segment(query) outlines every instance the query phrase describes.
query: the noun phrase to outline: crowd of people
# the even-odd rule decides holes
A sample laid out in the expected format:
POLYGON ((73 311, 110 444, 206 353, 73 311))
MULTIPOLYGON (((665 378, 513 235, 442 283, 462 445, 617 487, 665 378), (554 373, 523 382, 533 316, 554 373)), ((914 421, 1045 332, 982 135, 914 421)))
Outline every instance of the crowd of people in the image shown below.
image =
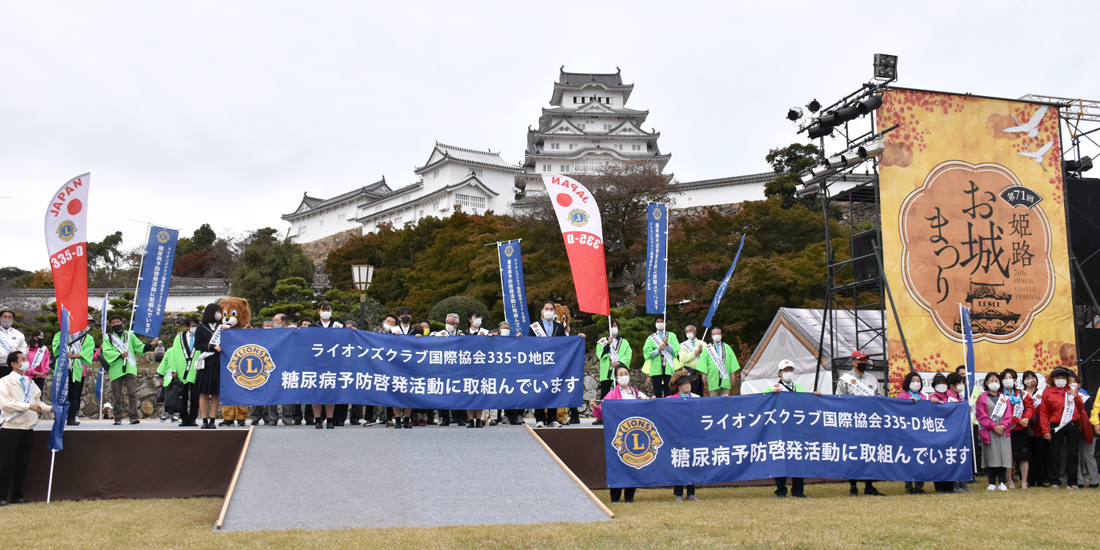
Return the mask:
MULTIPOLYGON (((966 393, 965 366, 953 373, 935 373, 927 390, 919 373, 907 374, 897 398, 941 404, 963 402, 969 394, 974 427, 975 455, 989 482, 987 491, 1006 490, 1039 487, 1098 488, 1095 436, 1100 436, 1099 411, 1073 371, 1059 366, 1044 378, 1029 369, 1021 375, 1012 368, 986 374, 966 393)), ((19 503, 30 454, 30 431, 45 408, 40 398, 54 357, 63 352, 71 359, 68 425, 77 425, 80 399, 90 365, 98 361, 110 379, 113 424, 139 424, 136 388, 136 357, 153 350, 159 338, 144 344, 135 333, 125 329, 122 316, 110 317, 99 348, 85 330, 71 336, 66 350, 59 350, 59 334, 48 347, 40 330, 32 332, 29 339, 12 327, 14 312, 0 311, 0 401, 3 423, 0 427, 0 486, 12 489, 12 500, 19 503)), ((740 363, 718 327, 709 330, 709 343, 700 338, 693 324, 684 327, 683 341, 666 329, 664 316, 655 317, 652 333, 642 342, 630 343, 620 335, 618 321, 610 321, 608 335, 595 343, 599 388, 594 425, 602 425, 602 400, 670 398, 740 395, 740 363), (646 384, 651 387, 652 397, 635 387, 630 364, 640 344, 646 384)), ((159 364, 166 406, 160 420, 187 426, 215 429, 219 407, 221 331, 234 325, 217 303, 205 307, 202 319, 188 319, 159 364)), ((291 404, 251 407, 221 407, 222 424, 312 425, 319 429, 350 425, 385 425, 400 429, 431 425, 477 428, 500 424, 523 424, 527 410, 430 410, 376 407, 350 404, 291 404)), ((483 316, 475 310, 466 317, 464 329, 459 314, 447 314, 444 329, 432 332, 426 319, 415 321, 408 306, 386 315, 376 331, 414 337, 568 337, 568 328, 557 320, 553 302, 545 302, 535 323, 514 329, 506 321, 493 328, 483 327, 483 316)), ((851 356, 852 372, 836 385, 834 395, 884 395, 877 378, 868 369, 869 358, 858 350, 851 356)), ((334 320, 331 304, 321 303, 315 320, 303 317, 296 323, 282 312, 263 322, 263 329, 358 329, 354 322, 334 320)), ((557 427, 580 422, 577 408, 560 417, 556 409, 533 410, 536 427, 557 427)), ((778 378, 764 393, 807 391, 793 380, 794 365, 785 359, 777 365, 778 378)), ((932 482, 936 492, 970 491, 968 483, 929 480, 906 482, 906 493, 923 494, 926 481, 932 482)), ((806 498, 803 478, 776 480, 776 497, 806 498)), ((850 495, 858 496, 861 481, 867 496, 883 496, 870 480, 850 480, 850 495)), ((612 502, 633 502, 635 488, 611 489, 612 502)), ((674 499, 697 501, 694 485, 674 487, 674 499)))

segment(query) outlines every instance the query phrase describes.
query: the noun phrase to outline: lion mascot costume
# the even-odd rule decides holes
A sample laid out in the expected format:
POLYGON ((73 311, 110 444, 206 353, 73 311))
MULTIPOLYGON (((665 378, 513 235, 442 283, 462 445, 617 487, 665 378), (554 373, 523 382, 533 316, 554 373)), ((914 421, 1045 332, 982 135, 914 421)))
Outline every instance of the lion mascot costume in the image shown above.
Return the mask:
MULTIPOLYGON (((579 412, 577 408, 559 408, 557 411, 557 418, 560 424, 579 424, 579 412)), ((555 303, 555 320, 563 324, 567 335, 571 334, 570 328, 571 318, 571 314, 569 308, 561 304, 555 303)))
MULTIPOLYGON (((238 328, 252 328, 250 324, 251 318, 251 312, 247 299, 231 297, 219 301, 223 314, 223 330, 238 328)), ((221 411, 223 419, 221 425, 226 426, 232 425, 235 419, 239 426, 245 426, 249 416, 249 406, 222 406, 221 411)))

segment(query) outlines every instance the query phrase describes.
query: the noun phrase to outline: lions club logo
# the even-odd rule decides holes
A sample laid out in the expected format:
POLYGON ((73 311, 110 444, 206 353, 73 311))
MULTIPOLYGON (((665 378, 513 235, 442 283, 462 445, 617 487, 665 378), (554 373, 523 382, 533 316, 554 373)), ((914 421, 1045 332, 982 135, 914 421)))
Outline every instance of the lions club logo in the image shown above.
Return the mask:
POLYGON ((589 222, 589 216, 583 209, 572 209, 568 214, 568 218, 571 224, 577 227, 583 227, 589 222))
POLYGON ((270 372, 274 370, 275 366, 268 351, 264 347, 252 344, 243 346, 237 349, 232 356, 227 367, 238 385, 246 389, 251 390, 261 387, 268 381, 270 372))
POLYGON ((504 250, 506 257, 510 257, 514 254, 514 250, 512 245, 508 245, 504 250))
POLYGON ((74 223, 70 220, 65 220, 57 227, 56 232, 59 238, 63 241, 70 241, 76 236, 77 229, 74 223))
POLYGON ((636 469, 640 469, 652 463, 656 458, 659 448, 663 445, 663 441, 658 431, 650 420, 640 417, 631 417, 624 420, 618 425, 612 444, 623 463, 636 469))
POLYGON ((655 220, 660 220, 661 218, 661 210, 657 208, 656 207, 653 211, 653 216, 655 220))
POLYGON ((160 231, 157 235, 157 240, 162 244, 167 243, 170 238, 169 234, 165 231, 160 231))

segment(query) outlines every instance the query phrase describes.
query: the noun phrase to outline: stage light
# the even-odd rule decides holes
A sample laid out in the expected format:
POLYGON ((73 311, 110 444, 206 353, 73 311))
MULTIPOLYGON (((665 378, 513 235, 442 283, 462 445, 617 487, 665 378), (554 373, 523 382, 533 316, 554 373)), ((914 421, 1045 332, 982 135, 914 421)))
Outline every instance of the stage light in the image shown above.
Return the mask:
POLYGON ((836 111, 836 116, 840 122, 846 122, 857 118, 859 114, 855 105, 846 105, 836 111))
POLYGON ((819 111, 822 105, 815 99, 814 99, 806 106, 811 113, 815 113, 819 111))
POLYGON ((811 173, 814 177, 816 179, 822 178, 831 174, 836 171, 835 168, 832 168, 826 165, 822 164, 814 167, 811 169, 811 173))
POLYGON ((824 126, 820 124, 817 124, 809 128, 808 135, 810 139, 816 139, 832 135, 833 131, 833 126, 824 126))
POLYGON ((787 116, 788 120, 793 121, 800 119, 803 115, 802 109, 795 107, 788 110, 787 116))
POLYGON ((882 98, 876 95, 873 95, 859 102, 856 106, 857 112, 861 115, 865 115, 881 107, 882 103, 882 98))
POLYGON ((874 77, 877 79, 892 80, 896 80, 897 76, 897 66, 898 56, 885 54, 874 54, 874 77))
POLYGON ((1064 162, 1064 172, 1070 172, 1081 173, 1090 170, 1093 166, 1093 162, 1091 158, 1086 156, 1078 160, 1068 160, 1064 162))
POLYGON ((834 169, 838 169, 844 166, 842 155, 836 155, 825 159, 824 165, 828 167, 834 169))
POLYGON ((857 153, 861 158, 866 159, 881 155, 884 151, 885 147, 883 142, 878 141, 858 148, 857 153))
POLYGON ((838 125, 841 121, 835 111, 823 115, 819 118, 819 122, 822 126, 826 126, 831 127, 838 125))
POLYGON ((842 155, 842 159, 843 163, 847 166, 852 166, 857 164, 861 162, 865 159, 858 151, 848 151, 842 155))
POLYGON ((801 180, 804 185, 808 185, 817 179, 812 172, 806 174, 801 177, 801 180))

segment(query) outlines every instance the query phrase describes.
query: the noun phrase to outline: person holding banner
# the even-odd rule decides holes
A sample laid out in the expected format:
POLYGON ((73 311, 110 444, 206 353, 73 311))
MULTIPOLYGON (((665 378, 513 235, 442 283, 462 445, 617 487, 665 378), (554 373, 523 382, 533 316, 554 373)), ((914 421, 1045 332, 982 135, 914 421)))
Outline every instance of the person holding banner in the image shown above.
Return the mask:
POLYGON ((988 373, 983 381, 984 392, 976 399, 974 412, 979 424, 979 433, 982 443, 982 466, 987 472, 989 479, 988 491, 998 490, 1007 491, 1007 469, 1012 466, 1012 454, 1010 429, 1013 418, 1012 412, 1009 408, 1009 398, 1001 391, 1001 376, 997 373, 988 373))
MULTIPOLYGON (((599 362, 599 395, 601 400, 606 398, 607 394, 612 391, 615 383, 616 372, 620 366, 629 367, 632 353, 629 343, 619 335, 619 325, 617 320, 612 319, 609 328, 610 338, 602 338, 597 341, 595 354, 599 362)), ((593 424, 602 426, 602 420, 598 419, 593 424)))
POLYGON ((104 336, 104 342, 102 346, 102 356, 109 365, 108 372, 111 384, 114 406, 112 413, 115 425, 122 425, 123 393, 127 396, 130 425, 139 424, 138 414, 139 402, 137 396, 137 356, 152 351, 160 339, 155 337, 149 344, 143 344, 135 333, 124 328, 122 316, 113 315, 108 318, 109 330, 104 336))
MULTIPOLYGON (((834 395, 848 395, 870 397, 879 395, 879 382, 875 377, 866 371, 869 360, 868 356, 860 350, 856 350, 851 354, 852 373, 842 375, 834 390, 834 395)), ((864 496, 886 496, 873 486, 873 480, 864 480, 864 496)), ((850 480, 850 496, 859 496, 857 484, 859 480, 850 480)))
POLYGON ((1069 489, 1077 489, 1079 449, 1081 436, 1079 424, 1083 418, 1084 404, 1077 390, 1077 384, 1069 384, 1070 371, 1064 367, 1056 367, 1048 377, 1048 385, 1042 396, 1042 401, 1039 408, 1040 418, 1040 432, 1043 438, 1050 443, 1049 468, 1047 475, 1053 489, 1060 488, 1060 479, 1063 475, 1063 465, 1059 459, 1065 453, 1064 472, 1069 489))
POLYGON ((50 354, 49 350, 44 343, 44 332, 41 330, 34 330, 29 341, 26 356, 30 364, 30 368, 24 375, 29 377, 40 390, 44 392, 44 387, 46 379, 50 371, 50 354))
MULTIPOLYGON (((13 327, 15 316, 14 311, 8 309, 4 309, 0 311, 0 361, 3 361, 11 352, 18 351, 25 354, 27 351, 27 345, 24 334, 13 327)), ((4 362, 0 364, 0 377, 5 376, 12 371, 12 366, 4 362)))
POLYGON ((198 417, 198 391, 195 384, 201 353, 196 350, 195 343, 199 323, 196 319, 188 318, 183 321, 186 329, 178 333, 173 345, 165 354, 157 370, 164 379, 166 401, 165 408, 169 407, 169 395, 178 392, 180 409, 176 411, 165 411, 180 415, 181 427, 197 426, 196 421, 198 417))
POLYGON ((202 323, 197 329, 195 335, 195 350, 200 353, 200 363, 195 366, 198 370, 195 383, 196 390, 199 395, 199 415, 204 420, 201 429, 214 429, 220 394, 220 373, 221 367, 220 360, 222 328, 222 309, 219 303, 211 303, 204 309, 202 323))
MULTIPOLYGON (((1030 439, 1027 428, 1033 421, 1036 412, 1034 406, 1032 398, 1022 389, 1023 383, 1017 384, 1019 377, 1016 371, 1012 369, 1006 369, 1001 373, 1003 390, 1009 400, 1009 404, 1012 408, 1012 424, 1010 428, 1010 434, 1013 461, 1018 467, 1021 479, 1021 486, 1024 490, 1028 488, 1027 478, 1029 473, 1030 447, 1030 439)), ((1011 467, 1007 476, 1009 489, 1015 489, 1011 467)))
MULTIPOLYGON (((84 385, 84 378, 87 374, 88 367, 93 361, 95 350, 95 344, 94 339, 88 335, 89 328, 70 335, 68 348, 65 352, 71 360, 68 394, 68 401, 69 405, 66 424, 70 426, 76 426, 81 425, 77 418, 80 411, 82 394, 84 385)), ((56 357, 63 351, 58 349, 60 343, 61 335, 59 331, 54 337, 52 343, 52 350, 56 357)))
POLYGON ((41 390, 24 375, 31 365, 22 351, 13 351, 6 355, 6 364, 12 368, 12 372, 0 379, 0 467, 0 507, 7 504, 6 497, 11 487, 11 503, 24 503, 23 491, 31 456, 33 440, 33 430, 38 422, 38 415, 48 407, 41 401, 41 390))
MULTIPOLYGON (((602 400, 645 400, 649 399, 646 395, 635 388, 630 383, 630 372, 628 366, 621 364, 614 368, 615 386, 604 396, 602 400)), ((636 487, 610 488, 611 503, 618 503, 625 492, 625 503, 632 503, 636 492, 636 487)), ((593 409, 593 414, 602 424, 602 404, 593 409)))
MULTIPOLYGON (((779 378, 776 384, 765 388, 762 393, 797 392, 807 392, 804 388, 793 381, 794 371, 794 364, 789 360, 783 359, 778 366, 778 372, 779 378)), ((804 493, 804 477, 791 477, 792 485, 790 495, 796 498, 808 498, 804 493)), ((786 483, 787 477, 776 477, 775 481, 777 498, 786 498, 788 493, 786 483)), ((814 392, 817 396, 821 392, 814 392)))
POLYGON ((655 399, 668 396, 672 374, 680 368, 680 364, 677 358, 680 348, 676 335, 665 330, 666 325, 663 313, 655 318, 655 332, 649 335, 643 346, 643 356, 646 360, 645 371, 651 382, 655 399))
MULTIPOLYGON (((906 389, 898 394, 897 398, 908 400, 915 403, 929 398, 923 394, 923 380, 917 372, 914 371, 907 374, 903 380, 901 387, 906 389)), ((925 481, 919 481, 907 480, 905 483, 905 489, 907 494, 925 494, 924 485, 925 481)))
POLYGON ((699 360, 699 369, 708 379, 710 394, 718 396, 738 395, 740 388, 739 372, 741 367, 730 345, 722 342, 722 330, 716 327, 711 329, 712 344, 705 345, 705 352, 699 360), (733 386, 736 379, 736 387, 733 386))
MULTIPOLYGON (((676 392, 665 396, 666 399, 684 399, 702 397, 692 391, 692 385, 698 382, 700 377, 698 374, 693 374, 686 370, 680 370, 671 375, 670 386, 676 392)), ((686 501, 698 501, 702 500, 695 496, 696 486, 692 484, 690 485, 675 485, 673 488, 675 502, 681 502, 685 500, 684 494, 686 489, 687 494, 686 501)))
MULTIPOLYGON (((553 301, 546 301, 543 306, 541 312, 541 319, 531 324, 528 333, 529 337, 567 337, 565 326, 555 319, 556 315, 556 309, 553 301)), ((557 421, 557 408, 553 409, 535 409, 536 427, 559 427, 563 426, 557 421)))
MULTIPOLYGON (((464 333, 465 336, 486 336, 490 333, 486 329, 482 328, 482 317, 479 311, 473 310, 468 315, 468 326, 464 333)), ((482 417, 484 410, 466 410, 467 417, 466 428, 485 428, 485 422, 482 417)))

